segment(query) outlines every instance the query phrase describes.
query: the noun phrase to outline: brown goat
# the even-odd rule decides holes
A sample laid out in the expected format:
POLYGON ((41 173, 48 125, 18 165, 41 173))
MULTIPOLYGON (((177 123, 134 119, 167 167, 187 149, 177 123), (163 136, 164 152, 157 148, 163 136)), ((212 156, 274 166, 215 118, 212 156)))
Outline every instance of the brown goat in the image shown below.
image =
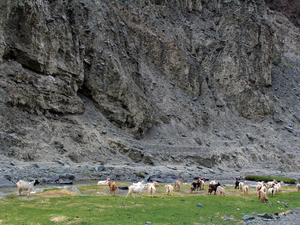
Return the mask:
POLYGON ((267 203, 268 202, 268 198, 266 194, 266 193, 261 190, 259 190, 258 193, 258 200, 261 199, 259 200, 263 203, 267 203))
POLYGON ((108 185, 110 189, 110 193, 112 194, 112 192, 115 197, 115 193, 118 187, 117 186, 114 181, 113 183, 109 182, 108 182, 108 185))
POLYGON ((179 181, 175 181, 174 185, 174 189, 177 190, 177 189, 180 190, 180 187, 183 180, 183 179, 182 177, 179 181))
POLYGON ((243 189, 244 195, 248 195, 249 187, 246 185, 244 185, 243 189))

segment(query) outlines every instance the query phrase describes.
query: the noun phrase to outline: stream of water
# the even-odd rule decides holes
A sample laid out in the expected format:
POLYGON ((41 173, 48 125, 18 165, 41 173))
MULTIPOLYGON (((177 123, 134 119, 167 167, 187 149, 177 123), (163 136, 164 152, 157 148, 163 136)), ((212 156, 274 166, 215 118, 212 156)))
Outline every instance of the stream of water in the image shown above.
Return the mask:
MULTIPOLYGON (((46 189, 61 188, 68 188, 73 186, 77 187, 84 186, 96 185, 97 183, 97 181, 77 181, 79 182, 75 182, 71 185, 55 184, 48 184, 38 185, 34 187, 34 191, 30 193, 32 193, 33 194, 39 192, 41 192, 46 189)), ((14 187, 0 187, 0 199, 5 197, 6 196, 11 194, 18 193, 18 190, 16 186, 14 187)), ((25 191, 21 194, 23 195, 27 195, 27 191, 25 191)))

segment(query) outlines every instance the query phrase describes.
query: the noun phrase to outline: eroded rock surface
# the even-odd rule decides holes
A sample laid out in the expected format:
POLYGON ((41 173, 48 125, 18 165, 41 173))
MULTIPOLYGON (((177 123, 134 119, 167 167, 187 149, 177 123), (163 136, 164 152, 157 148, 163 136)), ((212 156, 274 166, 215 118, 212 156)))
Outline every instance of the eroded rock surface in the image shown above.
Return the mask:
POLYGON ((149 0, 83 1, 39 1, 19 0, 0 3, 0 120, 0 154, 16 161, 50 162, 79 163, 98 163, 133 164, 154 166, 169 165, 188 165, 238 170, 260 169, 293 172, 299 169, 299 109, 300 87, 299 30, 283 15, 268 8, 263 0, 255 1, 186 0, 155 1, 149 0))

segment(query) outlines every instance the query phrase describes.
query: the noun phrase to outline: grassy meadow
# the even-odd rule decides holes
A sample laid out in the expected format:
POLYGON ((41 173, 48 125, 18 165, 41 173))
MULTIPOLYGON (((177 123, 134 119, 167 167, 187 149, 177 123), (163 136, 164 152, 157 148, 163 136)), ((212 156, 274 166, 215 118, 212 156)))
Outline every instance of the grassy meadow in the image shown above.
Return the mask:
MULTIPOLYGON (((207 195, 207 184, 204 190, 191 194, 190 191, 190 185, 182 185, 180 191, 175 191, 172 196, 165 195, 164 184, 160 184, 154 198, 150 198, 144 191, 141 198, 135 198, 131 197, 125 198, 127 190, 117 190, 116 196, 111 196, 107 186, 96 186, 98 185, 78 187, 82 194, 75 193, 67 189, 49 189, 38 193, 34 193, 28 198, 24 193, 22 197, 16 194, 10 195, 3 199, 0 199, 0 224, 111 224, 115 225, 120 224, 145 224, 148 220, 152 224, 213 224, 243 224, 241 218, 246 214, 251 216, 253 211, 259 214, 266 213, 272 214, 276 212, 281 213, 293 208, 300 207, 300 193, 296 192, 295 186, 283 186, 282 191, 273 197, 269 197, 269 203, 262 203, 258 202, 254 187, 250 187, 250 195, 245 195, 233 187, 226 187, 226 197, 211 195, 207 195), (201 203, 203 207, 197 207, 197 203, 201 203), (288 202, 288 208, 284 206, 288 202), (232 221, 225 221, 225 218, 232 221)), ((117 183, 117 185, 125 185, 123 184, 117 183)))

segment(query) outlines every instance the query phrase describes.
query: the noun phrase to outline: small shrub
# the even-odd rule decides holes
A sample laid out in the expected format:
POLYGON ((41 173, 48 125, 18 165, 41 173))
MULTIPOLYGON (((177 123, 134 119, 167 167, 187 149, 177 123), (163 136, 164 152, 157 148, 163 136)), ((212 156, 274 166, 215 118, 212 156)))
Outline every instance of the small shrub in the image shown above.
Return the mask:
POLYGON ((284 61, 281 62, 286 66, 292 67, 292 65, 284 61))
POLYGON ((146 178, 144 177, 146 176, 141 173, 137 173, 136 176, 142 178, 146 178))

